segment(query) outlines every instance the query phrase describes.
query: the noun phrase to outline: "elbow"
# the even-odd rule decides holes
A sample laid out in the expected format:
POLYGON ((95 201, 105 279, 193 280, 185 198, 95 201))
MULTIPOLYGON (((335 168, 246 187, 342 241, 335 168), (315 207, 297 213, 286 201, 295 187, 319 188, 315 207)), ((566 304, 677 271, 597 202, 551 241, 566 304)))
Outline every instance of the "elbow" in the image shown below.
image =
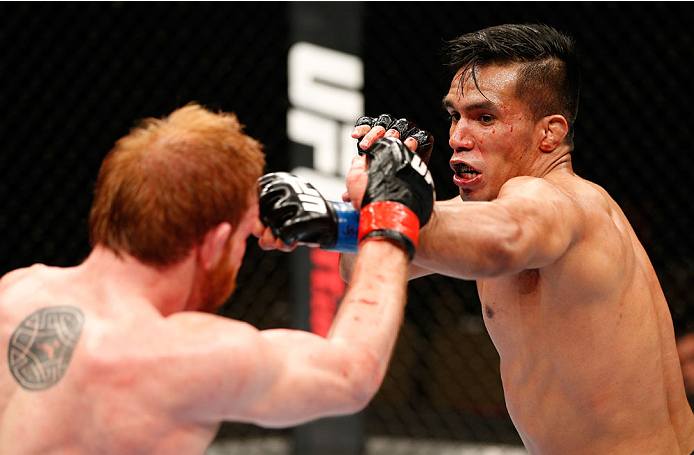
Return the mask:
POLYGON ((350 371, 348 372, 349 388, 348 396, 350 397, 347 412, 352 414, 363 410, 371 401, 380 388, 385 374, 385 368, 382 361, 376 356, 363 350, 360 355, 352 361, 350 371))

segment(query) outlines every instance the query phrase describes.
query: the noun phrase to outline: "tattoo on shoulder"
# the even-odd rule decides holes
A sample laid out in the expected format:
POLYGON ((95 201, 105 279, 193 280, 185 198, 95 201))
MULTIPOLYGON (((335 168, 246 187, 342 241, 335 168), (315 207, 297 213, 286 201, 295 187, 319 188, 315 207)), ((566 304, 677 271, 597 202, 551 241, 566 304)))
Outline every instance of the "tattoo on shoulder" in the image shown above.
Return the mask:
POLYGON ((64 375, 82 331, 84 322, 84 315, 78 308, 71 306, 54 306, 40 309, 34 312, 21 322, 11 336, 8 353, 9 368, 16 381, 24 388, 28 390, 42 390, 54 386, 64 375))

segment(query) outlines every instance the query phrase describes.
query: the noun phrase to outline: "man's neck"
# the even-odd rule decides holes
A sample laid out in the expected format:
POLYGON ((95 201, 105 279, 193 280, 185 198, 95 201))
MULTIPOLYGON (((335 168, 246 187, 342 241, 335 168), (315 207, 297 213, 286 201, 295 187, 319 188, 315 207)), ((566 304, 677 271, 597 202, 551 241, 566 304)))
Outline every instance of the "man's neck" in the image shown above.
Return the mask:
POLYGON ((545 158, 547 159, 539 161, 538 165, 533 175, 540 178, 544 178, 551 173, 557 171, 573 173, 572 158, 570 151, 567 150, 563 153, 553 153, 545 158))
POLYGON ((96 246, 89 256, 78 268, 83 275, 104 288, 108 292, 115 292, 126 297, 143 299, 151 303, 153 307, 164 316, 187 309, 197 273, 197 267, 194 252, 178 263, 165 267, 157 267, 146 264, 130 255, 122 253, 118 256, 108 248, 101 246, 96 246))

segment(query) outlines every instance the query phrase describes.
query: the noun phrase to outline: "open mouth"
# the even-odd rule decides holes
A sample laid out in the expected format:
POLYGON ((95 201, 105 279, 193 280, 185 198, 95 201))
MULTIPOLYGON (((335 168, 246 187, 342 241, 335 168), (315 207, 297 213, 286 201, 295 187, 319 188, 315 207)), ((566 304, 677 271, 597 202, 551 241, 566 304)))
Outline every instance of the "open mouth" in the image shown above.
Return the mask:
POLYGON ((480 173, 471 167, 463 163, 456 163, 454 166, 456 174, 459 178, 468 180, 473 178, 480 174, 480 173))

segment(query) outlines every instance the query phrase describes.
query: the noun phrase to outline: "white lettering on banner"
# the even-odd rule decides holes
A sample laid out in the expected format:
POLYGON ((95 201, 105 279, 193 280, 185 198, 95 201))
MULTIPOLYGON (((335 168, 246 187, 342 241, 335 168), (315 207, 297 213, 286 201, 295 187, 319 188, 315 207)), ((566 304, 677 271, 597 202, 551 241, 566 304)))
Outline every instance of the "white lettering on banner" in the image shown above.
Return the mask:
POLYGON ((362 114, 364 107, 363 98, 360 93, 363 83, 363 63, 358 57, 328 48, 305 42, 298 42, 292 46, 289 52, 289 102, 294 106, 310 110, 322 115, 346 122, 354 122, 362 114))
POLYGON ((338 123, 330 119, 308 112, 293 108, 288 111, 287 125, 289 137, 292 141, 313 147, 313 167, 318 171, 327 175, 334 176, 338 171, 337 159, 339 152, 335 145, 338 134, 338 123))
POLYGON ((305 42, 297 42, 290 48, 288 59, 288 92, 291 106, 288 112, 287 125, 289 139, 295 142, 313 147, 313 169, 305 167, 297 167, 291 172, 303 177, 312 183, 327 200, 339 201, 345 189, 344 179, 348 171, 352 159, 356 152, 356 141, 350 137, 354 122, 364 113, 364 100, 361 91, 363 87, 363 63, 361 59, 353 55, 305 42))

